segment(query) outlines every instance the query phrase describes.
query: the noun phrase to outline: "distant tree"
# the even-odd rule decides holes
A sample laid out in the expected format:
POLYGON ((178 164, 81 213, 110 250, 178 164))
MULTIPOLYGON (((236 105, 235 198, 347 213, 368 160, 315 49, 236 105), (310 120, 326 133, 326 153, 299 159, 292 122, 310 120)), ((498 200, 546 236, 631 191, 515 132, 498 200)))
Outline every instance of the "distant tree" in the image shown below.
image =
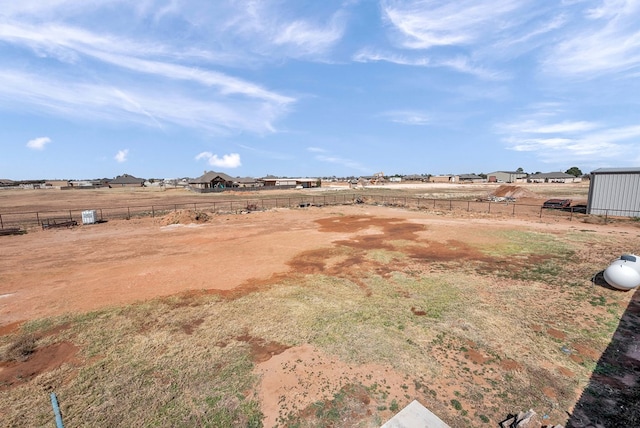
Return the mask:
POLYGON ((481 172, 482 173, 476 174, 480 177, 484 179, 488 178, 487 177, 487 175, 481 172))
POLYGON ((582 171, 577 167, 574 167, 576 166, 570 168, 564 173, 572 175, 576 177, 579 177, 583 175, 582 171))
POLYGON ((517 168, 516 173, 524 173, 524 171, 522 167, 518 167, 520 168, 517 168))

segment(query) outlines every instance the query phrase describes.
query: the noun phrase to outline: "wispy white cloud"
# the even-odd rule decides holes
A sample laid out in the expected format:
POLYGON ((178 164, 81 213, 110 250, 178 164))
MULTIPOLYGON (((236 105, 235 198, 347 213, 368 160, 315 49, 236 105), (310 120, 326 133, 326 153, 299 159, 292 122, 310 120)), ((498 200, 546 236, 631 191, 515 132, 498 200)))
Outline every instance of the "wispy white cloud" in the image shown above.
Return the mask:
POLYGON ((316 159, 323 162, 332 163, 338 164, 355 170, 367 172, 369 170, 359 162, 349 159, 347 159, 335 156, 328 156, 323 155, 315 157, 316 159))
POLYGON ((480 65, 474 64, 468 57, 462 56, 457 56, 440 61, 436 65, 450 68, 461 73, 472 75, 484 80, 504 80, 510 77, 510 73, 503 71, 496 71, 480 65))
POLYGON ((44 150, 45 146, 50 143, 51 143, 52 140, 48 137, 38 137, 27 142, 26 147, 27 147, 34 150, 44 150))
POLYGON ((306 149, 310 152, 317 153, 326 153, 326 150, 318 147, 309 147, 306 149))
POLYGON ((307 151, 314 154, 314 159, 320 162, 339 165, 359 172, 366 173, 371 171, 361 163, 357 161, 339 156, 334 155, 330 150, 320 147, 315 146, 307 147, 307 151))
POLYGON ((407 125, 417 125, 422 126, 430 124, 432 121, 432 116, 428 113, 421 111, 415 111, 405 110, 403 111, 390 111, 382 113, 380 116, 389 120, 392 122, 407 125))
POLYGON ((535 119, 528 119, 521 122, 517 122, 499 125, 499 128, 505 131, 522 133, 545 134, 551 133, 555 134, 578 133, 595 129, 601 127, 597 123, 585 121, 564 121, 556 123, 542 123, 535 119))
POLYGON ((400 65, 413 66, 417 67, 448 68, 457 72, 472 75, 484 80, 503 80, 507 78, 508 74, 504 72, 492 70, 484 66, 476 65, 468 58, 460 55, 452 57, 436 58, 431 58, 422 56, 412 57, 405 54, 391 53, 385 53, 368 48, 361 50, 354 55, 352 59, 357 62, 387 62, 400 65))
POLYGON ((317 54, 324 53, 343 37, 344 27, 338 15, 334 17, 328 25, 324 26, 315 25, 307 21, 298 20, 282 25, 279 29, 278 33, 274 35, 273 42, 277 45, 293 46, 299 54, 317 54))
POLYGON ((346 3, 337 7, 333 7, 329 4, 324 7, 322 2, 313 3, 313 7, 308 4, 304 6, 305 12, 295 10, 302 3, 296 2, 242 0, 237 2, 228 10, 225 19, 220 28, 227 36, 232 35, 237 40, 247 41, 251 51, 256 52, 267 58, 323 58, 343 38, 347 24, 344 9, 350 6, 346 3))
POLYGON ((635 142, 640 136, 640 125, 622 126, 613 126, 602 123, 586 121, 551 121, 555 115, 536 114, 512 122, 497 124, 494 131, 503 136, 502 140, 508 149, 523 152, 532 152, 545 162, 551 163, 576 162, 580 161, 592 163, 596 160, 609 159, 616 159, 624 164, 627 160, 627 153, 636 152, 640 145, 635 142))
POLYGON ((174 90, 159 91, 153 85, 147 86, 141 84, 118 87, 102 84, 71 82, 6 69, 0 71, 0 78, 4 83, 0 88, 0 99, 11 100, 14 106, 27 105, 31 108, 36 108, 45 113, 80 119, 134 122, 156 127, 160 124, 169 124, 217 133, 225 133, 246 131, 260 134, 275 132, 273 122, 286 112, 280 105, 248 100, 226 99, 210 99, 205 94, 174 90))
MULTIPOLYGON (((519 45, 520 46, 550 32, 563 28, 568 21, 568 17, 564 14, 560 13, 559 15, 550 17, 552 19, 545 19, 538 25, 537 25, 532 28, 526 28, 524 33, 520 34, 516 37, 512 37, 504 41, 499 46, 519 45)), ((534 43, 533 46, 538 46, 538 43, 534 43)), ((532 49, 530 47, 526 49, 532 49)))
MULTIPOLYGON (((253 83, 218 72, 162 61, 145 59, 150 56, 172 57, 171 47, 154 44, 142 43, 119 37, 98 35, 82 29, 58 25, 35 26, 0 23, 0 39, 9 40, 15 44, 28 46, 36 51, 50 54, 65 62, 75 63, 80 60, 80 56, 85 56, 138 73, 150 74, 174 80, 184 80, 207 86, 218 87, 222 95, 233 95, 237 94, 252 98, 260 99, 285 105, 294 102, 293 98, 271 92, 253 83)), ((182 51, 174 55, 185 55, 182 51)))
POLYGON ((123 163, 127 161, 128 159, 129 149, 121 149, 123 150, 119 150, 114 157, 115 160, 119 163, 123 163))
POLYGON ((397 53, 384 53, 379 51, 375 51, 369 48, 361 50, 354 55, 352 59, 355 61, 364 63, 369 62, 379 62, 377 61, 393 63, 398 65, 421 66, 427 66, 431 65, 430 59, 425 57, 415 58, 410 58, 406 55, 397 53))
POLYGON ((241 156, 237 153, 232 153, 223 155, 220 157, 216 154, 209 152, 202 152, 195 157, 196 160, 206 160, 208 164, 215 167, 224 168, 236 168, 241 166, 241 156))
POLYGON ((485 33, 497 31, 499 27, 494 23, 500 23, 505 16, 515 11, 521 6, 523 2, 512 0, 500 0, 484 3, 471 0, 463 0, 455 2, 444 2, 436 0, 414 0, 410 1, 396 0, 385 0, 382 5, 384 16, 397 32, 399 46, 412 49, 427 49, 439 46, 450 46, 475 44, 485 33))
POLYGON ((543 63, 543 69, 549 74, 574 75, 586 78, 598 77, 606 73, 634 73, 640 69, 640 28, 638 24, 640 20, 640 3, 636 0, 608 0, 602 2, 600 6, 586 10, 585 17, 580 30, 570 33, 552 48, 543 63))
MULTIPOLYGON (((12 100, 12 107, 36 110, 48 115, 60 115, 73 119, 87 119, 135 122, 163 129, 169 124, 208 132, 225 133, 251 132, 260 134, 276 132, 274 122, 287 114, 295 98, 269 90, 260 85, 215 69, 216 53, 198 47, 192 48, 173 42, 181 38, 170 39, 137 34, 133 32, 111 33, 92 28, 75 26, 80 20, 74 20, 74 25, 65 23, 65 13, 84 15, 99 14, 105 4, 88 6, 84 2, 57 0, 46 6, 30 1, 20 6, 12 6, 0 16, 0 41, 13 48, 33 51, 32 61, 48 58, 48 73, 35 75, 25 61, 9 62, 0 71, 4 84, 0 86, 0 99, 12 100), (49 13, 56 18, 48 22, 45 18, 49 13)), ((174 14, 184 12, 177 4, 151 0, 146 2, 149 7, 133 10, 114 0, 127 20, 145 19, 158 6, 166 7, 163 14, 174 14), (145 16, 127 16, 127 10, 134 15, 140 13, 145 16)), ((281 44, 294 43, 283 39, 281 44)))

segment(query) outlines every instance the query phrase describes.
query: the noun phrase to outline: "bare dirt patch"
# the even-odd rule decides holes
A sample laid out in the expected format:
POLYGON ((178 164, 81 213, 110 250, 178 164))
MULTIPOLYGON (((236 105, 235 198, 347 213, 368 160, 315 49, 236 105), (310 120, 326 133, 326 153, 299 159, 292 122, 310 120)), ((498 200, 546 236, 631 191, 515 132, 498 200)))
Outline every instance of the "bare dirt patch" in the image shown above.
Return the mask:
POLYGON ((54 370, 64 364, 75 362, 75 357, 78 350, 76 346, 69 342, 60 342, 32 350, 19 361, 0 361, 0 391, 6 390, 27 382, 43 373, 54 370))
MULTIPOLYGON (((379 405, 397 401, 406 401, 403 397, 404 393, 415 394, 415 386, 409 384, 404 376, 396 372, 392 368, 374 364, 363 365, 356 367, 345 363, 320 351, 309 345, 303 345, 299 347, 289 349, 257 365, 255 370, 261 377, 259 394, 265 416, 264 423, 265 427, 284 426, 294 421, 302 412, 302 417, 314 415, 317 410, 326 408, 342 388, 346 388, 361 406, 358 412, 365 416, 373 413, 379 405)), ((388 417, 393 414, 385 407, 383 416, 388 417)), ((337 420, 335 426, 348 426, 337 420)), ((358 422, 360 418, 351 419, 352 423, 358 422)))

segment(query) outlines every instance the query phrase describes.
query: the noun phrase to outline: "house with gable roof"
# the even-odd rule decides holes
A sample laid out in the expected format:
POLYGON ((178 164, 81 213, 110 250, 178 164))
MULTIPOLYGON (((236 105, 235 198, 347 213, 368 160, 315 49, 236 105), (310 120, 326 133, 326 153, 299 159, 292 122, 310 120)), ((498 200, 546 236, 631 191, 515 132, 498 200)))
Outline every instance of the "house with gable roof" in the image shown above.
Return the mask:
POLYGON ((109 187, 113 188, 118 187, 143 187, 146 180, 141 178, 138 178, 128 174, 123 174, 110 181, 109 182, 109 187))

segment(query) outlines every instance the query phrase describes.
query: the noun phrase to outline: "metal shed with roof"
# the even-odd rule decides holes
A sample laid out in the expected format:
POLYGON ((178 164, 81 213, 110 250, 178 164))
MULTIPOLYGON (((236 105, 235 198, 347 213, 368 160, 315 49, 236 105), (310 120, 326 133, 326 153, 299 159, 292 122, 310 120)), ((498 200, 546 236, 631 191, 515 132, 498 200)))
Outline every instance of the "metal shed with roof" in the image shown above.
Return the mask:
POLYGON ((617 216, 634 217, 640 217, 640 168, 602 168, 594 170, 590 174, 590 181, 587 210, 588 214, 617 216))

